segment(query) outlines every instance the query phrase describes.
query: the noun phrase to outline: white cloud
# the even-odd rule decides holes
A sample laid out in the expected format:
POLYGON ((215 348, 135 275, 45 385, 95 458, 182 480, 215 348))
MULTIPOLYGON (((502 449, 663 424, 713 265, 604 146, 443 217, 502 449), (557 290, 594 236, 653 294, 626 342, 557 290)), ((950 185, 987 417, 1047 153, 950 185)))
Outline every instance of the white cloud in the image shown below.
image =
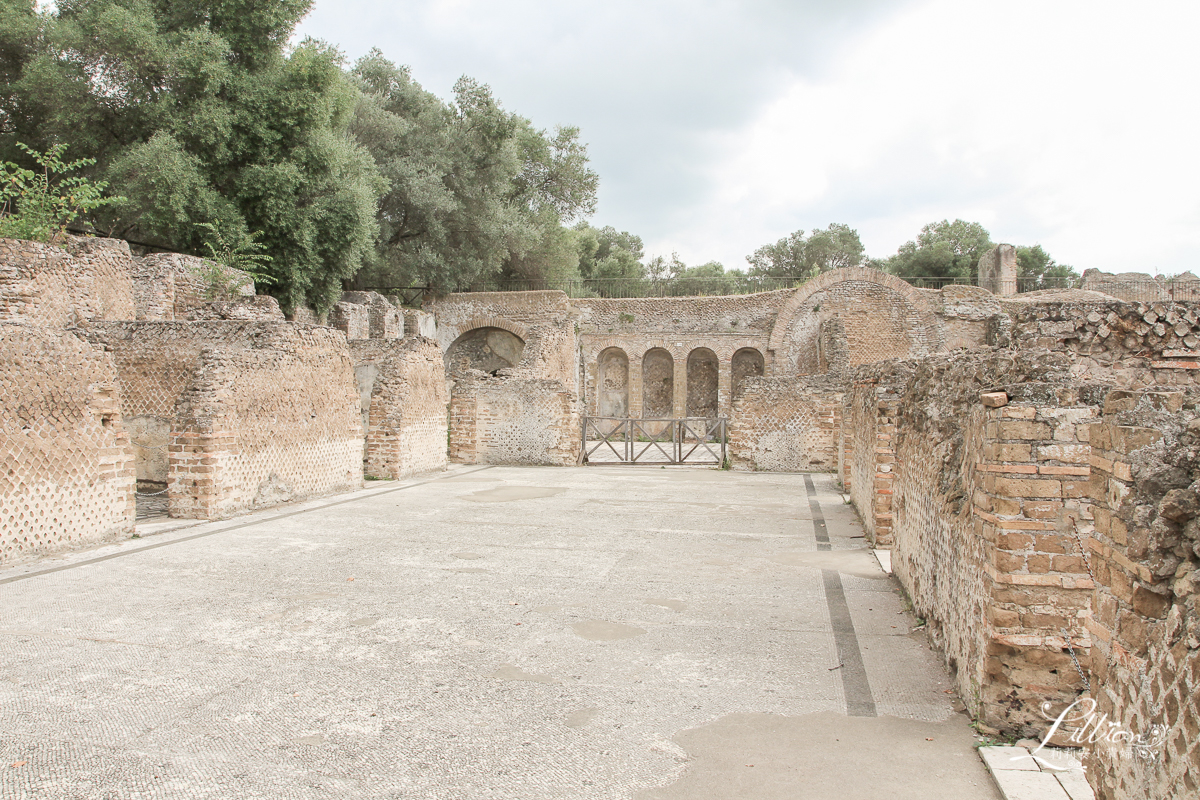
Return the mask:
POLYGON ((1200 53, 1191 40, 1200 25, 1200 6, 1192 0, 1154 0, 1136 5, 1105 0, 809 0, 618 0, 589 4, 543 0, 321 0, 301 31, 337 43, 353 57, 376 45, 443 97, 461 73, 490 83, 503 104, 542 125, 579 124, 601 181, 599 223, 642 234, 652 253, 678 252, 691 264, 715 259, 736 268, 753 249, 796 230, 842 222, 858 228, 871 255, 888 255, 929 221, 959 217, 983 222, 998 240, 1042 244, 1060 260, 1080 268, 1181 270, 1200 268, 1200 158, 1195 150, 1200 53))
POLYGON ((1043 244, 1060 260, 1082 268, 1192 270, 1200 250, 1200 158, 1194 145, 1198 115, 1194 102, 1200 70, 1200 52, 1190 43, 1200 12, 1193 3, 1122 4, 1087 2, 1010 2, 1002 4, 936 0, 912 9, 863 35, 831 61, 821 80, 799 76, 753 120, 736 132, 713 136, 721 155, 708 168, 709 190, 694 205, 677 207, 672 227, 649 239, 653 251, 678 250, 688 263, 717 259, 739 267, 745 254, 794 230, 843 221, 859 229, 870 253, 885 256, 930 220, 959 217, 983 222, 998 240, 1043 244))

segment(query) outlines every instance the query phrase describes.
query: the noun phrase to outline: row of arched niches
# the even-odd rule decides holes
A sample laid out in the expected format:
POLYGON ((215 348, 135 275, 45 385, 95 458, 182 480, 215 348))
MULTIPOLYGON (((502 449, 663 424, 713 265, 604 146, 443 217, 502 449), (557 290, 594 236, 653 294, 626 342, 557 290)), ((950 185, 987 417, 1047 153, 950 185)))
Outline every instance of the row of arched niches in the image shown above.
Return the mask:
MULTIPOLYGON (((680 415, 712 418, 718 416, 722 365, 716 353, 707 347, 697 347, 688 354, 683 370, 678 370, 673 353, 661 347, 651 348, 642 354, 640 362, 632 365, 625 350, 615 346, 600 351, 596 360, 594 397, 588 405, 596 416, 615 417, 669 418, 680 415)), ((509 331, 493 327, 480 327, 466 332, 452 343, 444 357, 450 375, 473 368, 492 374, 520 362, 525 342, 509 331)), ((764 357, 758 349, 747 347, 736 350, 729 363, 729 388, 735 395, 744 379, 764 375, 764 357)))
MULTIPOLYGON (((627 353, 619 347, 608 347, 597 355, 594 403, 590 404, 598 417, 618 417, 667 418, 682 413, 687 417, 718 417, 718 407, 721 364, 715 352, 705 347, 694 348, 688 355, 685 370, 679 371, 671 352, 663 348, 652 348, 644 353, 640 361, 640 376, 636 374, 639 365, 631 365, 627 353), (636 405, 640 393, 640 409, 636 405)), ((764 375, 764 357, 758 349, 742 348, 734 353, 729 365, 731 390, 735 395, 744 379, 764 375)))

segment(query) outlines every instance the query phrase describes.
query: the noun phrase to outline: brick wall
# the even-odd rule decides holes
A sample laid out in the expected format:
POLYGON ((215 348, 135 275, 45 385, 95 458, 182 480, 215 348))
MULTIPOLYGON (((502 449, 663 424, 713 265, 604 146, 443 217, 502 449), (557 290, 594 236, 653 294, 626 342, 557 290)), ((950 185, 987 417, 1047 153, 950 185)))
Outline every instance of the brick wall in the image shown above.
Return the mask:
POLYGON ((93 542, 132 531, 135 509, 133 455, 120 417, 120 397, 113 364, 108 355, 71 334, 31 325, 0 323, 0 476, 0 561, 93 542))
POLYGON ((0 239, 0 321, 23 322, 36 325, 62 327, 88 320, 134 319, 134 290, 130 277, 133 261, 126 242, 108 239, 69 238, 64 247, 27 241, 0 239))
POLYGON ((842 392, 837 385, 820 379, 752 377, 746 379, 733 404, 733 412, 730 418, 728 452, 731 464, 736 469, 788 472, 817 471, 834 471, 838 462, 838 446, 842 407, 842 392))
POLYGON ((571 466, 579 462, 581 427, 577 398, 574 392, 557 381, 533 379, 489 377, 477 374, 456 380, 451 396, 449 458, 452 463, 571 466))
POLYGON ((192 382, 179 400, 169 450, 168 481, 170 514, 179 517, 217 518, 244 510, 360 487, 363 474, 363 436, 353 366, 344 335, 331 329, 284 324, 265 324, 249 341, 249 347, 215 346, 202 349, 192 382))
POLYGON ((1098 482, 1090 565, 1097 581, 1088 628, 1094 640, 1092 692, 1103 720, 1140 739, 1141 749, 1117 737, 1103 737, 1091 750, 1087 775, 1100 799, 1148 798, 1182 800, 1200 795, 1200 617, 1197 613, 1200 576, 1200 417, 1195 394, 1114 392, 1106 402, 1104 419, 1090 425, 1091 465, 1098 482))
POLYGON ((1016 349, 1045 348, 1071 354, 1076 361, 1072 374, 1080 381, 1105 381, 1124 388, 1187 387, 1200 383, 1200 303, 1126 303, 1089 292, 1069 291, 1033 293, 1004 300, 1004 308, 1011 321, 1011 348, 1016 349))
POLYGON ((175 253, 161 253, 133 259, 128 267, 133 281, 135 315, 115 318, 154 321, 186 320, 201 312, 209 303, 254 297, 255 287, 253 280, 246 273, 192 256, 175 253))
POLYGON ((351 342, 350 346, 360 393, 365 432, 364 471, 370 477, 400 479, 414 474, 444 469, 447 463, 447 408, 449 399, 441 352, 435 341, 422 337, 411 337, 403 340, 370 339, 351 342))
POLYGON ((1075 532, 1078 520, 1091 518, 1085 423, 1095 417, 1100 388, 1073 386, 1069 379, 1070 359, 1058 353, 1011 353, 995 350, 859 368, 855 375, 850 425, 866 419, 868 432, 853 435, 851 496, 862 516, 875 524, 891 490, 893 568, 951 669, 959 693, 985 725, 1012 733, 1033 734, 1049 726, 1039 710, 1045 700, 1073 700, 1083 685, 1065 648, 1072 646, 1086 669, 1089 640, 1083 628, 1092 590, 1075 532), (879 433, 894 423, 888 456, 894 459, 891 480, 877 481, 878 467, 864 451, 880 456, 879 433))
POLYGON ((875 372, 871 379, 854 383, 846 392, 843 414, 843 435, 847 446, 841 455, 844 461, 843 482, 860 514, 869 541, 876 547, 890 548, 893 542, 893 487, 896 463, 894 443, 900 407, 900 394, 911 374, 904 362, 894 362, 891 372, 875 372))

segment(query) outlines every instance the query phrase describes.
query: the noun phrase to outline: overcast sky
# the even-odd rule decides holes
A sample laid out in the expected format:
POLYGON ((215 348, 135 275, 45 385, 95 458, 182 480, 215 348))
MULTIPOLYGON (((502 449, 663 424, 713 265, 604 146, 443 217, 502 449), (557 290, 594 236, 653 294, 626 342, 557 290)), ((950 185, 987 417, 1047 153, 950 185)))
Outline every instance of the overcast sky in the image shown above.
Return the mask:
POLYGON ((595 223, 641 234, 651 255, 676 252, 690 265, 717 259, 728 268, 744 268, 746 254, 793 231, 842 222, 858 230, 870 256, 887 256, 928 222, 955 217, 984 223, 996 241, 1044 245, 1059 262, 1114 271, 1200 272, 1200 46, 1200 4, 1193 0, 988 0, 611 0, 589 3, 561 0, 319 0, 299 32, 336 44, 353 60, 376 46, 429 90, 445 98, 463 73, 490 85, 503 105, 542 126, 579 125, 601 183, 595 223))

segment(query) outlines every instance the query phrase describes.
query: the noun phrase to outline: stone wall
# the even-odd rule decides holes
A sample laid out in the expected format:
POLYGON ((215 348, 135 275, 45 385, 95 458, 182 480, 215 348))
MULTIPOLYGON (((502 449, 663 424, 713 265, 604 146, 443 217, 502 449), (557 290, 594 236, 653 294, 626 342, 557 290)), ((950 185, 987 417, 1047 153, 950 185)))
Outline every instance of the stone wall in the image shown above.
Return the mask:
POLYGON ((452 463, 571 466, 578 463, 581 449, 581 424, 575 392, 558 381, 521 378, 501 378, 476 373, 456 380, 451 392, 449 458, 452 463))
POLYGON ((847 268, 824 273, 803 284, 784 304, 772 329, 768 346, 773 354, 773 366, 768 374, 780 375, 821 373, 834 360, 822 350, 823 331, 830 320, 839 319, 846 344, 848 367, 890 359, 931 354, 943 349, 943 336, 930 299, 936 292, 926 294, 893 276, 868 268, 847 268))
POLYGON ((367 477, 398 479, 420 473, 444 469, 447 463, 447 418, 449 397, 440 348, 434 340, 421 337, 412 337, 402 340, 375 339, 352 341, 350 345, 360 397, 360 407, 365 435, 364 470, 367 477))
POLYGON ((0 321, 17 322, 44 326, 63 327, 85 321, 132 319, 135 313, 133 284, 130 278, 133 260, 126 242, 109 239, 69 238, 65 247, 28 241, 0 239, 0 321))
POLYGON ((1018 267, 1015 246, 1008 244, 997 244, 980 257, 977 267, 979 287, 998 296, 1011 296, 1017 293, 1017 283, 1018 267))
POLYGON ((153 321, 190 320, 212 302, 226 302, 255 296, 255 285, 252 279, 244 272, 195 257, 177 253, 159 253, 133 259, 128 267, 133 283, 135 312, 133 316, 111 318, 153 321))
POLYGON ((1200 795, 1200 618, 1197 606, 1200 587, 1200 419, 1195 394, 1117 392, 1109 396, 1104 420, 1090 425, 1091 465, 1098 481, 1094 528, 1089 542, 1096 587, 1088 629, 1093 638, 1092 689, 1097 715, 1134 739, 1103 735, 1091 751, 1087 775, 1101 800, 1136 798, 1182 800, 1200 795))
POLYGON ((735 469, 784 472, 835 471, 838 461, 838 447, 842 407, 842 392, 837 385, 819 379, 754 377, 745 379, 744 387, 734 401, 729 427, 728 453, 731 465, 735 469))
POLYGON ((1091 588, 1075 532, 1077 520, 1091 517, 1086 422, 1095 416, 1102 387, 1080 387, 1069 380, 1070 359, 1062 353, 989 351, 862 367, 855 374, 850 424, 866 419, 868 431, 853 439, 851 496, 865 520, 870 514, 878 536, 878 516, 891 491, 893 568, 946 660, 960 695, 987 726, 1012 733, 1033 734, 1048 727, 1039 706, 1047 700, 1073 700, 1084 684, 1065 649, 1072 646, 1086 668, 1089 641, 1083 627, 1091 588), (878 465, 863 451, 893 459, 892 480, 878 481, 878 465), (879 433, 894 421, 890 448, 880 448, 879 433))
POLYGON ((263 324, 249 339, 249 347, 213 346, 202 349, 192 381, 178 401, 169 450, 168 481, 170 514, 177 517, 218 518, 242 511, 359 487, 363 476, 363 436, 354 371, 345 338, 337 330, 285 324, 263 324))
POLYGON ((133 454, 120 415, 121 399, 111 358, 69 333, 32 325, 0 322, 0 476, 0 562, 29 554, 49 552, 67 546, 88 544, 132 531, 135 511, 133 454))
POLYGON ((869 541, 876 547, 889 548, 893 545, 893 487, 896 463, 894 444, 902 392, 911 376, 911 368, 907 362, 893 362, 887 370, 875 370, 869 379, 856 382, 847 390, 843 410, 843 425, 842 434, 845 445, 840 455, 845 462, 841 471, 844 485, 860 514, 869 541))
POLYGON ((508 330, 525 341, 528 326, 546 322, 553 318, 564 319, 574 316, 567 294, 560 291, 534 291, 530 292, 500 292, 451 294, 431 299, 425 304, 425 310, 434 314, 437 321, 438 340, 444 353, 462 335, 473 329, 485 327, 496 327, 508 330))
POLYGON ((1004 308, 1011 321, 1011 349, 1045 348, 1070 354, 1075 362, 1071 375, 1082 381, 1105 381, 1124 388, 1191 386, 1200 382, 1200 303, 1125 303, 1093 292, 1048 290, 1005 300, 1004 308))

